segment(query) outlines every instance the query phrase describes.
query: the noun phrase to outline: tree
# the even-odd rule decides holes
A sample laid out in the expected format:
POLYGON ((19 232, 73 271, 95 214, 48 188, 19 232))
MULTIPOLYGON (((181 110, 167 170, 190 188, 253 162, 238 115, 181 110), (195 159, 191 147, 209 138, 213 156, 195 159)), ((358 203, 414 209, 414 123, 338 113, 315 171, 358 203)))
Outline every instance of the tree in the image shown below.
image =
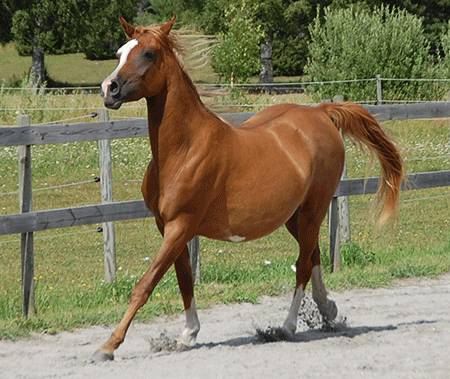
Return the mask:
POLYGON ((3 6, 13 12, 11 23, 11 32, 18 52, 22 55, 32 55, 32 63, 30 79, 34 86, 39 86, 48 79, 45 67, 45 53, 56 54, 83 51, 89 59, 98 59, 113 58, 119 46, 125 42, 125 38, 118 22, 118 17, 120 13, 129 20, 135 17, 138 5, 143 0, 67 0, 63 1, 45 0, 22 0, 18 2, 11 2, 11 0, 2 0, 3 6), (6 5, 14 3, 14 7, 6 5))
POLYGON ((267 0, 263 2, 253 0, 255 4, 256 17, 260 26, 264 28, 265 36, 261 42, 261 60, 262 66, 260 74, 260 83, 273 83, 274 67, 275 64, 278 70, 278 74, 290 75, 302 73, 302 68, 306 61, 306 42, 308 38, 308 26, 315 16, 315 10, 318 5, 327 5, 332 2, 328 0, 317 1, 307 0, 267 0), (287 58, 291 63, 283 67, 286 62, 282 57, 287 58), (293 72, 292 67, 297 67, 297 71, 293 72))
MULTIPOLYGON (((322 0, 318 1, 308 0, 267 0, 263 1, 255 0, 226 0, 208 1, 202 0, 197 3, 197 24, 210 34, 227 33, 230 23, 227 15, 232 8, 246 7, 252 9, 251 17, 264 33, 263 38, 259 41, 261 56, 260 82, 273 82, 273 72, 282 75, 299 75, 303 73, 303 67, 306 63, 308 32, 308 25, 314 19, 316 6, 327 6, 332 0, 322 0)), ((179 0, 187 4, 193 0, 179 0)))
POLYGON ((33 85, 38 86, 48 79, 45 68, 45 53, 65 53, 78 51, 81 31, 80 19, 83 9, 84 2, 80 0, 69 0, 56 2, 51 0, 22 0, 15 10, 13 15, 11 29, 16 48, 20 55, 32 55, 32 63, 30 79, 33 85))
POLYGON ((450 17, 450 0, 429 0, 425 1, 421 0, 386 0, 378 2, 400 9, 403 9, 415 15, 423 20, 424 35, 429 40, 434 51, 436 50, 440 43, 440 37, 442 33, 445 33, 450 17))
MULTIPOLYGON (((418 17, 400 9, 390 9, 384 6, 372 11, 362 7, 352 6, 346 9, 336 9, 326 8, 323 21, 318 15, 310 27, 311 41, 309 45, 309 54, 308 63, 305 69, 311 80, 316 82, 355 79, 373 78, 378 74, 386 78, 428 78, 433 75, 433 67, 429 51, 429 43, 425 37, 422 22, 418 17)), ((376 98, 375 86, 371 83, 358 81, 354 83, 337 84, 318 91, 320 97, 331 97, 337 94, 345 94, 352 100, 370 100, 376 98)), ((401 99, 406 97, 419 99, 429 95, 417 82, 405 82, 392 81, 383 85, 383 94, 389 98, 401 99)))
POLYGON ((118 22, 118 17, 120 13, 130 23, 136 16, 140 0, 87 0, 86 15, 82 17, 84 31, 81 40, 80 50, 85 54, 88 59, 109 59, 114 57, 119 47, 125 43, 126 38, 118 22))
POLYGON ((226 12, 228 20, 226 33, 221 33, 217 36, 222 42, 213 49, 212 54, 212 62, 214 70, 220 73, 222 79, 228 82, 232 80, 245 82, 252 76, 259 71, 260 64, 259 59, 260 55, 259 48, 259 42, 262 38, 262 34, 259 27, 255 24, 250 15, 250 9, 245 7, 233 8, 226 12))

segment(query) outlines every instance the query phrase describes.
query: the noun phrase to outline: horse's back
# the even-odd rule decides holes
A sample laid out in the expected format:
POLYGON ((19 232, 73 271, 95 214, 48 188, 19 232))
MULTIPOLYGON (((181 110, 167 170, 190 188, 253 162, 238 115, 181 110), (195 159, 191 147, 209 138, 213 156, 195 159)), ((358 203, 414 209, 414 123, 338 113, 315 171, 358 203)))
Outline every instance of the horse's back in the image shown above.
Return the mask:
POLYGON ((344 151, 342 139, 334 124, 327 114, 318 108, 293 104, 283 104, 270 107, 258 113, 242 124, 238 131, 247 151, 253 148, 257 149, 261 146, 275 146, 279 149, 281 154, 288 154, 296 166, 305 164, 314 166, 321 163, 328 164, 327 160, 344 160, 344 151))

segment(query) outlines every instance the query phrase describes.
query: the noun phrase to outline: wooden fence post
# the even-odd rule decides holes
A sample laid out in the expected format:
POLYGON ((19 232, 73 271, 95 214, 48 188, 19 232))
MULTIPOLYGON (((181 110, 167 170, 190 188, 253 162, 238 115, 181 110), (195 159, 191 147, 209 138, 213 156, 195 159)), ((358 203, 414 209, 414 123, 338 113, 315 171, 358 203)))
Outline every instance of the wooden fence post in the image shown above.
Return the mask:
MULTIPOLYGON (((342 196, 333 198, 329 208, 329 239, 330 251, 331 271, 333 272, 341 269, 341 254, 340 247, 344 244, 350 241, 350 218, 349 211, 348 196, 342 196)), ((347 179, 347 165, 345 161, 341 179, 342 180, 347 179)), ((343 138, 344 144, 345 148, 345 140, 343 138)))
POLYGON ((331 272, 340 270, 341 266, 340 246, 339 225, 339 219, 338 198, 334 196, 329 207, 328 217, 329 225, 329 240, 330 252, 331 272))
MULTIPOLYGON (((351 238, 350 227, 349 200, 349 196, 339 196, 338 199, 339 221, 339 236, 341 245, 350 242, 351 238)), ((342 181, 348 179, 347 170, 347 162, 345 158, 344 166, 341 178, 342 181)), ((342 131, 340 132, 344 142, 344 149, 345 147, 345 140, 342 131)))
MULTIPOLYGON (((99 140, 100 177, 101 189, 101 196, 102 204, 113 203, 112 167, 111 158, 111 152, 110 139, 99 140)), ((104 246, 105 282, 111 283, 116 281, 116 260, 115 237, 115 226, 114 222, 104 222, 102 227, 104 246)), ((98 109, 99 121, 109 121, 109 115, 107 109, 98 109)))
MULTIPOLYGON (((21 233, 21 253, 22 275, 22 288, 23 310, 23 316, 27 317, 35 314, 35 297, 34 290, 35 286, 34 279, 34 243, 33 232, 21 233)), ((27 213, 32 211, 32 181, 31 158, 31 145, 18 146, 18 162, 19 184, 19 191, 20 213, 27 213)), ((30 115, 20 115, 17 120, 18 126, 30 126, 30 115)))
POLYGON ((377 105, 381 105, 382 103, 382 84, 381 77, 382 76, 378 75, 376 77, 377 98, 377 105))

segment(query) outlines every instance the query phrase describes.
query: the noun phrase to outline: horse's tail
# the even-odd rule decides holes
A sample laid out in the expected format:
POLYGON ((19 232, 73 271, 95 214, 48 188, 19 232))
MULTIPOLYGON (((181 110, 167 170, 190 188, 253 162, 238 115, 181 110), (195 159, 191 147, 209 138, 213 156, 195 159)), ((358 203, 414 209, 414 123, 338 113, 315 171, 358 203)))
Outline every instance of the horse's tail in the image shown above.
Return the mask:
POLYGON ((379 222, 381 225, 388 219, 397 215, 398 211, 399 195, 404 174, 404 170, 403 161, 397 149, 389 136, 385 133, 376 119, 365 109, 361 106, 350 102, 342 103, 322 103, 317 107, 321 109, 329 116, 337 128, 345 135, 349 135, 359 142, 365 144, 369 149, 372 157, 375 152, 381 164, 381 172, 377 196, 377 206, 384 200, 380 215, 379 222))

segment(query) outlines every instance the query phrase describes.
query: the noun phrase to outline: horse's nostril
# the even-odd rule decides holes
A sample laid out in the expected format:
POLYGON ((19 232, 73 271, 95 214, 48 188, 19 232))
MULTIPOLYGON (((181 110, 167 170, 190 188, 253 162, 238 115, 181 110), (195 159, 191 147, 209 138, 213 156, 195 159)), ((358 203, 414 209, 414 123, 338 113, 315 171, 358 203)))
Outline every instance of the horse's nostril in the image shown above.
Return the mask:
POLYGON ((114 96, 118 94, 120 90, 120 88, 119 84, 116 80, 112 80, 110 85, 109 86, 109 90, 111 95, 114 96))

